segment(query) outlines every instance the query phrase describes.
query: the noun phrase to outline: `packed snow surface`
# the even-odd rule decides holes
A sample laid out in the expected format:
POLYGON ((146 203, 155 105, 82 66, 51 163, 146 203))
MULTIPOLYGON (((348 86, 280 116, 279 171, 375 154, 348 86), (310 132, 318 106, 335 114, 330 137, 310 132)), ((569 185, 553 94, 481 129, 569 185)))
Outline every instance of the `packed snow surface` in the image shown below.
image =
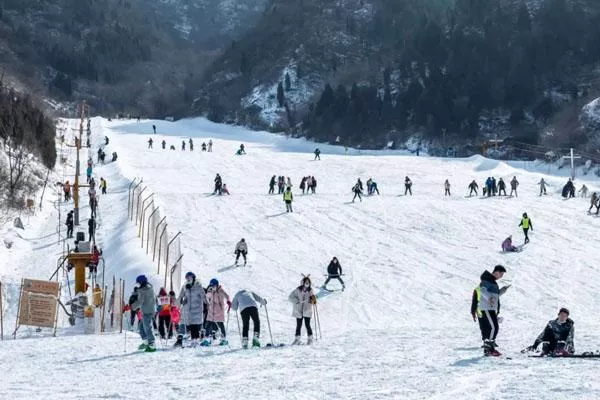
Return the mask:
MULTIPOLYGON (((547 168, 519 168, 520 163, 507 164, 476 157, 465 159, 442 159, 389 152, 361 152, 320 144, 322 161, 312 161, 315 143, 210 123, 200 118, 172 123, 155 121, 129 122, 95 119, 92 124, 94 147, 109 135, 111 151, 118 151, 119 161, 98 167, 95 174, 108 178, 109 194, 100 198, 100 234, 109 271, 126 280, 128 293, 137 274, 146 272, 157 290, 162 281, 151 260, 140 247, 133 224, 126 220, 127 187, 134 177, 141 177, 165 212, 171 231, 182 231, 183 269, 194 271, 204 285, 215 276, 232 297, 241 288, 250 288, 266 298, 274 343, 292 343, 295 325, 287 295, 300 283, 301 274, 310 274, 315 287, 322 285, 327 264, 336 255, 345 271, 346 290, 322 297, 318 303, 323 338, 314 345, 240 351, 236 317, 232 311, 228 326, 231 347, 173 350, 158 340, 159 352, 141 355, 134 350, 141 341, 137 334, 76 335, 63 321, 57 339, 24 328, 18 339, 0 342, 1 367, 0 398, 25 399, 61 398, 176 399, 209 398, 286 399, 599 399, 598 360, 534 359, 520 355, 562 306, 569 308, 576 327, 575 345, 579 352, 600 348, 597 233, 600 220, 587 213, 589 199, 562 200, 560 193, 566 177, 546 174, 547 168), (502 263, 508 271, 502 284, 513 284, 502 298, 502 323, 497 341, 506 358, 483 358, 479 330, 469 314, 471 294, 482 272, 502 263), (519 179, 518 197, 468 197, 466 186, 475 178, 481 185, 488 176, 519 179), (500 243, 510 234, 519 245, 523 235, 518 227, 523 211, 532 218, 531 241, 520 254, 501 254, 500 243), (294 212, 286 214, 281 195, 267 195, 271 175, 289 176, 294 186, 294 212), (376 180, 381 194, 352 203, 351 189, 357 178, 376 180), (249 266, 233 267, 235 243, 244 236, 249 246, 249 266), (302 176, 314 175, 318 182, 316 195, 302 195, 298 187, 302 176), (214 175, 219 172, 232 195, 212 196, 214 175), (549 195, 540 197, 537 183, 543 176, 550 185, 549 195), (413 179, 413 196, 404 196, 404 176, 413 179), (181 140, 194 139, 194 152, 180 150, 181 140), (213 153, 200 152, 201 142, 213 139, 213 153), (451 181, 452 196, 444 198, 444 179, 451 181), (243 141, 248 155, 234 155, 243 141), (149 136, 154 138, 154 149, 146 149, 149 136), (159 147, 163 138, 168 142, 167 151, 159 147)), ((11 283, 13 305, 15 283, 22 277, 47 279, 55 267, 57 210, 50 208, 43 220, 34 227, 36 246, 17 243, 10 262, 0 261, 0 279, 11 283)), ((260 310, 263 345, 271 341, 264 308, 260 310)), ((8 315, 14 320, 14 306, 7 305, 8 315)), ((584 181, 592 190, 597 183, 584 181)))

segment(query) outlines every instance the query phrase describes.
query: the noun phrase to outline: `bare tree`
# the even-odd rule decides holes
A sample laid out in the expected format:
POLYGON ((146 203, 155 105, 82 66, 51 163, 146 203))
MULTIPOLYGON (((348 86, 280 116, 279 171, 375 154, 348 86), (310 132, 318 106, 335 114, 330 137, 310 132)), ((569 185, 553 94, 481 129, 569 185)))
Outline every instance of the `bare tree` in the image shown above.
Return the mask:
POLYGON ((4 148, 7 154, 8 162, 8 193, 11 200, 14 200, 16 192, 22 187, 26 169, 27 169, 29 162, 29 154, 23 146, 17 141, 16 123, 13 118, 8 118, 0 123, 1 136, 5 136, 4 144, 4 148))

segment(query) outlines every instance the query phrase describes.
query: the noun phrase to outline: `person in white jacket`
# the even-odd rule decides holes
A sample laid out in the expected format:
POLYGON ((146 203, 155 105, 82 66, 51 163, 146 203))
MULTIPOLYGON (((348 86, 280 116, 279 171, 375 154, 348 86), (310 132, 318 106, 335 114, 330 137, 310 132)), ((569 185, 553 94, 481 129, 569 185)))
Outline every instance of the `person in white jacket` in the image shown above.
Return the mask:
POLYGON ((301 285, 294 289, 289 296, 289 300, 293 305, 293 315, 296 319, 296 326, 295 339, 293 345, 301 344, 301 332, 303 320, 305 325, 308 337, 307 344, 312 344, 313 340, 313 334, 311 326, 311 319, 313 312, 313 305, 316 304, 316 297, 312 289, 310 277, 306 276, 301 280, 301 285))
POLYGON ((248 248, 244 238, 243 238, 237 243, 234 254, 236 255, 235 264, 236 266, 237 264, 241 254, 242 255, 244 260, 244 265, 248 264, 247 263, 247 258, 248 248))
POLYGON ((266 305, 267 301, 252 291, 244 289, 236 293, 232 302, 232 307, 234 311, 240 310, 242 319, 242 347, 246 349, 248 345, 249 322, 252 318, 254 329, 254 336, 252 342, 252 347, 260 347, 259 337, 260 335, 260 322, 257 304, 266 305))

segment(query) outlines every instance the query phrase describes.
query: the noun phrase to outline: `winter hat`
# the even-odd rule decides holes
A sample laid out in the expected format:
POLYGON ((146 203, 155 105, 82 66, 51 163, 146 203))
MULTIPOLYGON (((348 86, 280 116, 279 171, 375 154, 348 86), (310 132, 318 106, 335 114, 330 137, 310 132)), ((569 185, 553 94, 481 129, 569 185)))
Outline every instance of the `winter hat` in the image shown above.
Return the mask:
POLYGON ((172 290, 170 291, 169 292, 169 296, 175 296, 175 292, 172 290))
POLYGON ((496 265, 494 268, 493 272, 499 272, 506 273, 506 268, 501 265, 496 265))
POLYGON ((219 281, 215 278, 214 278, 210 280, 209 285, 210 286, 217 286, 219 285, 219 281))
POLYGON ((136 279, 136 283, 143 285, 148 283, 148 280, 146 276, 144 275, 138 275, 136 279))
POLYGON ((196 279, 196 275, 192 272, 190 271, 185 274, 185 279, 186 279, 190 278, 194 280, 196 279))
POLYGON ((159 293, 160 296, 166 296, 167 294, 166 290, 164 289, 166 288, 160 288, 159 293))
POLYGON ((563 307, 564 308, 560 308, 559 313, 559 314, 564 312, 565 313, 568 315, 570 315, 570 313, 568 309, 563 307))

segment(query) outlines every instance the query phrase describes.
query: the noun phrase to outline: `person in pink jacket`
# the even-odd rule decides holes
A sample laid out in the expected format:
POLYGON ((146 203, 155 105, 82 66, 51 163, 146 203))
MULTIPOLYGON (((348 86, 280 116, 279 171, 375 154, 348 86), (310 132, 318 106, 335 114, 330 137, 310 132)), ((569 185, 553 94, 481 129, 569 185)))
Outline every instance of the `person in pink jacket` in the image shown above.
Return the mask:
POLYGON ((505 252, 518 252, 519 250, 517 247, 512 244, 512 235, 511 235, 503 241, 502 246, 502 251, 505 252))
POLYGON ((206 295, 208 303, 208 308, 205 327, 206 332, 206 336, 200 345, 207 346, 211 344, 211 339, 216 339, 216 331, 220 329, 221 333, 221 339, 218 345, 227 345, 226 332, 224 323, 225 319, 225 305, 227 305, 227 312, 229 312, 232 303, 229 296, 219 283, 217 279, 213 278, 209 284, 206 295))

